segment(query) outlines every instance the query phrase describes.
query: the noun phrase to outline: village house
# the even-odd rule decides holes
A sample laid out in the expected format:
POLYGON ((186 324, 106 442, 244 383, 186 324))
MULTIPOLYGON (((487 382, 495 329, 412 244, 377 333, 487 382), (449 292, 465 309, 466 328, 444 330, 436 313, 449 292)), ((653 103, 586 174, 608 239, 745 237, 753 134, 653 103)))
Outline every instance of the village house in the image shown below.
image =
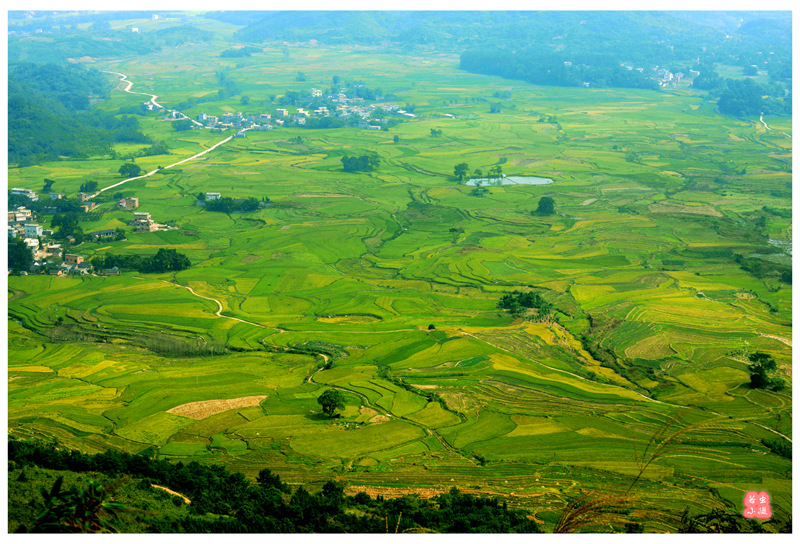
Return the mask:
POLYGON ((137 209, 139 205, 138 198, 134 197, 129 197, 120 200, 117 204, 117 206, 127 211, 131 211, 137 209))
POLYGON ((157 226, 151 218, 150 214, 146 212, 134 212, 134 219, 128 225, 135 227, 137 232, 152 232, 156 230, 157 226))
POLYGON ((80 192, 78 194, 78 201, 81 202, 85 202, 89 200, 90 196, 88 193, 80 192))
POLYGON ((221 198, 221 194, 218 192, 207 192, 205 193, 206 201, 210 201, 215 200, 221 198))
POLYGON ((14 211, 15 217, 14 222, 20 222, 30 220, 32 217, 32 212, 28 209, 21 206, 16 209, 15 213, 14 211))
POLYGON ((46 252, 55 257, 62 257, 63 251, 60 244, 50 243, 46 247, 46 252))
POLYGON ((24 236, 27 238, 36 238, 42 236, 43 227, 37 224, 24 224, 24 236))
POLYGON ((9 238, 16 238, 18 234, 18 232, 15 228, 10 225, 8 225, 8 234, 9 238))
POLYGON ((49 195, 49 199, 52 200, 57 200, 62 199, 64 198, 64 194, 55 192, 50 192, 49 195))
POLYGON ((120 269, 116 266, 109 269, 104 269, 102 273, 107 276, 119 276, 120 274, 120 269))
POLYGON ((234 134, 234 138, 244 138, 246 137, 246 133, 244 130, 240 130, 234 134))
POLYGON ((39 247, 39 240, 36 238, 25 238, 24 241, 27 246, 31 251, 31 253, 35 255, 35 254, 39 247))
POLYGON ((311 91, 312 97, 322 97, 322 91, 323 90, 319 89, 312 88, 311 91))
POLYGON ((19 188, 12 188, 12 195, 24 196, 28 198, 32 201, 37 201, 38 197, 35 192, 29 189, 19 188))
POLYGON ((288 115, 288 110, 286 109, 277 109, 276 111, 276 115, 278 115, 282 117, 287 117, 288 115))
POLYGON ((82 255, 74 254, 66 254, 64 257, 64 263, 71 265, 76 265, 84 262, 84 258, 82 255))
POLYGON ((93 238, 97 240, 98 239, 115 238, 117 233, 115 229, 104 229, 106 230, 97 231, 92 234, 93 238))

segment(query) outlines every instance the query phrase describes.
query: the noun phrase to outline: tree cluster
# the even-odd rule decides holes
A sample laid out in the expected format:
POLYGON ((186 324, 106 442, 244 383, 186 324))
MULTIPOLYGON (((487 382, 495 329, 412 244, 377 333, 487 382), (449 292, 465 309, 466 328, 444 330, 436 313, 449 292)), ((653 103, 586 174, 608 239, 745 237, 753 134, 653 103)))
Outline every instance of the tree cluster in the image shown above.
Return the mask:
MULTIPOLYGON (((201 200, 205 200, 205 207, 207 210, 212 211, 230 214, 236 212, 249 212, 257 210, 261 206, 261 201, 254 197, 250 197, 243 199, 234 199, 230 197, 223 197, 212 200, 206 200, 203 192, 197 197, 201 200)), ((263 202, 269 202, 269 199, 265 197, 263 202)))
POLYGON ((262 53, 264 49, 250 46, 246 46, 238 48, 230 48, 225 50, 220 53, 220 58, 240 58, 249 57, 255 53, 262 53))
MULTIPOLYGON (((619 59, 611 55, 584 52, 571 54, 550 52, 541 48, 507 49, 497 48, 495 49, 470 49, 461 54, 460 68, 472 72, 522 80, 539 85, 580 87, 587 83, 592 87, 611 87, 634 88, 658 90, 658 83, 636 70, 628 70, 620 64, 619 59)), ((497 105, 498 112, 501 107, 497 105)))
POLYGON ((521 315, 527 309, 537 309, 540 316, 549 315, 554 309, 552 305, 537 293, 532 291, 526 292, 515 290, 510 293, 504 294, 500 299, 498 303, 499 308, 507 310, 514 316, 521 315))
POLYGON ((125 255, 115 255, 111 253, 95 256, 91 261, 94 268, 98 270, 116 267, 122 270, 136 270, 142 273, 161 273, 171 271, 180 271, 190 267, 191 263, 187 256, 172 249, 161 248, 154 256, 144 256, 135 254, 125 255))
POLYGON ((380 160, 377 154, 373 153, 369 153, 357 157, 355 156, 348 156, 346 155, 340 159, 346 172, 368 172, 372 171, 380 165, 380 160))

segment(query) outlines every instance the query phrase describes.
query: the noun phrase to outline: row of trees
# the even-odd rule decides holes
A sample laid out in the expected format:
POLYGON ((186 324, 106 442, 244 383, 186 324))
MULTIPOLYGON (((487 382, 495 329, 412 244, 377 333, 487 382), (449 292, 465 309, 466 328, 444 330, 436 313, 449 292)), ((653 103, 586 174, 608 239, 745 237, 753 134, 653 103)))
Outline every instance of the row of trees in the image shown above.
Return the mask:
MULTIPOLYGON (((455 164, 453 171, 453 175, 458 181, 462 181, 466 179, 479 178, 484 178, 484 173, 480 168, 476 168, 474 171, 470 171, 469 165, 465 162, 455 164)), ((503 170, 501 164, 493 165, 487 172, 485 176, 491 179, 497 179, 501 178, 503 174, 503 170)))
POLYGON ((243 199, 234 199, 230 197, 223 197, 212 200, 205 200, 205 194, 200 192, 198 199, 205 202, 205 208, 210 211, 225 213, 229 214, 236 212, 249 212, 257 210, 262 204, 262 202, 266 204, 270 202, 269 198, 265 197, 260 201, 254 197, 250 197, 243 199))
POLYGON ((116 267, 122 270, 136 270, 142 273, 160 273, 172 271, 180 271, 190 267, 191 263, 187 256, 172 249, 161 248, 155 255, 149 256, 135 255, 115 255, 111 253, 96 256, 91 260, 93 267, 97 270, 108 269, 116 267))

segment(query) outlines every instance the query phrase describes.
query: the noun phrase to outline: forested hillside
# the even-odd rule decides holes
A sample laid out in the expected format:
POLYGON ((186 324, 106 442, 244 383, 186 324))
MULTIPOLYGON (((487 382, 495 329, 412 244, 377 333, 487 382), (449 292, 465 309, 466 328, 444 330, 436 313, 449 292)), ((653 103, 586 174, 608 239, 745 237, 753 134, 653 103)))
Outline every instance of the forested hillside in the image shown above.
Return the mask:
POLYGON ((96 110, 90 110, 91 99, 106 98, 111 87, 106 76, 95 70, 76 65, 61 66, 53 64, 36 65, 29 62, 10 67, 8 91, 8 164, 28 165, 61 157, 86 157, 92 155, 110 153, 114 142, 150 142, 149 138, 139 130, 139 124, 135 117, 129 116, 115 117, 96 110))

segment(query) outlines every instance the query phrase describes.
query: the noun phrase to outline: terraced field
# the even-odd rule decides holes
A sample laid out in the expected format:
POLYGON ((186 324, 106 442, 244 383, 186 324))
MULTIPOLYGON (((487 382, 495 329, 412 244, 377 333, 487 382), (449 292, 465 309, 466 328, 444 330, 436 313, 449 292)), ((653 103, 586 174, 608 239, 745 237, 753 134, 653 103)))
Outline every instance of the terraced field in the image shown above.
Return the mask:
MULTIPOLYGON (((325 86, 334 74, 396 92, 419 116, 386 132, 349 129, 255 131, 167 174, 130 182, 121 188, 158 222, 171 222, 178 231, 128 234, 128 241, 82 244, 81 255, 152 253, 163 246, 188 254, 193 267, 171 275, 124 273, 118 277, 9 277, 9 433, 42 437, 91 452, 111 447, 173 459, 223 463, 252 477, 266 466, 291 483, 315 486, 333 477, 373 490, 468 488, 502 495, 551 524, 567 499, 590 489, 626 490, 636 476, 642 446, 677 414, 690 429, 681 439, 694 452, 660 459, 646 470, 635 491, 658 508, 705 511, 728 502, 738 505, 745 490, 766 489, 779 516, 791 511, 791 461, 772 453, 761 440, 791 439, 791 386, 780 392, 750 390, 746 355, 760 350, 774 357, 784 378, 791 378, 791 286, 773 277, 756 278, 740 268, 733 255, 757 256, 769 244, 754 224, 762 216, 772 239, 791 240, 791 221, 762 211, 763 207, 790 208, 792 140, 759 129, 761 123, 722 117, 705 108, 697 92, 543 88, 459 71, 456 57, 441 55, 421 66, 392 53, 292 47, 290 70, 277 47, 243 60, 216 57, 228 45, 217 41, 191 48, 166 50, 145 59, 96 63, 99 68, 127 73, 141 91, 154 91, 168 107, 213 86, 213 72, 224 66, 255 104, 287 89, 325 86), (451 176, 455 163, 486 170, 500 163, 507 174, 552 177, 551 185, 493 187, 481 198, 451 176), (497 307, 500 296, 515 289, 539 293, 557 308, 552 320, 514 318, 497 307), (272 205, 254 212, 221 214, 194 205, 200 191, 221 191, 226 197, 270 197, 272 205), (363 150, 378 152, 382 165, 372 173, 345 173, 340 156, 363 150), (344 392, 347 406, 335 421, 323 415, 316 398, 329 387, 344 392), (513 92, 502 113, 489 113, 486 102, 497 89, 513 92), (556 215, 531 214, 543 195, 555 199, 556 215), (310 77, 305 84, 294 81, 298 69, 310 77)), ((57 179, 58 190, 72 194, 89 178, 104 187, 118 180, 118 161, 87 159, 8 170, 10 185, 39 190, 43 176, 57 179)), ((137 160, 145 169, 188 156, 222 139, 203 130, 178 133, 154 116, 141 121, 150 135, 168 142, 174 155, 137 160)), ((81 224, 87 233, 126 223, 129 215, 105 202, 99 219, 81 224)), ((201 105, 208 114, 242 107, 230 99, 201 105)), ((114 110, 137 99, 117 92, 101 107, 114 110)), ((768 119, 768 123, 791 132, 790 121, 768 119)), ((201 106, 183 112, 195 117, 201 106)))

